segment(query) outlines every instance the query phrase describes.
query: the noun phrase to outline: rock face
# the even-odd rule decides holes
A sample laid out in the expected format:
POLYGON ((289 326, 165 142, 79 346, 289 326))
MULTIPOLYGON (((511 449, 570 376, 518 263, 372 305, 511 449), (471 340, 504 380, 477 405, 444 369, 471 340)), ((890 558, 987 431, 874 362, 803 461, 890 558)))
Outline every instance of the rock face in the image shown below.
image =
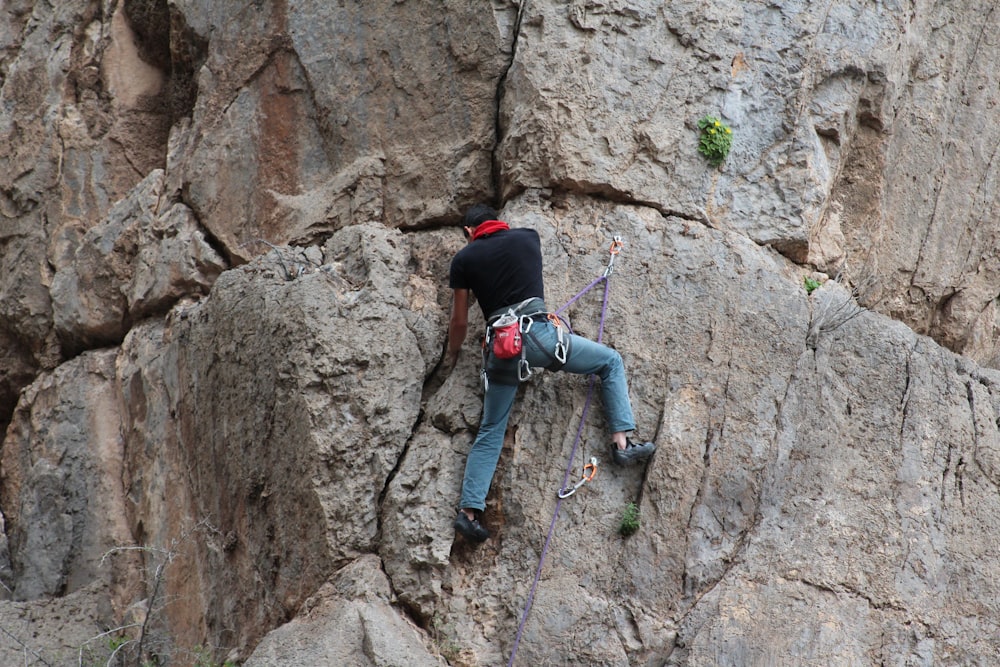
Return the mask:
POLYGON ((0 18, 0 664, 27 664, 466 665, 990 664, 1000 637, 1000 370, 997 273, 997 14, 973 2, 604 2, 252 2, 231 6, 191 1, 14 0, 0 18), (599 400, 588 409, 588 379, 543 371, 526 384, 515 406, 484 519, 495 536, 477 549, 456 538, 450 525, 481 407, 477 335, 471 335, 456 369, 441 366, 450 308, 448 261, 464 242, 453 224, 478 200, 495 201, 511 224, 535 228, 543 239, 548 303, 557 308, 605 273, 614 236, 626 242, 607 281, 607 317, 601 322, 603 281, 567 309, 575 331, 615 346, 625 359, 639 431, 660 444, 648 466, 610 466, 599 400), (733 129, 733 150, 718 169, 698 153, 698 119, 717 115, 733 129), (556 491, 593 455, 600 460, 596 478, 560 503, 556 491), (624 538, 618 529, 626 503, 640 509, 639 532, 624 538))

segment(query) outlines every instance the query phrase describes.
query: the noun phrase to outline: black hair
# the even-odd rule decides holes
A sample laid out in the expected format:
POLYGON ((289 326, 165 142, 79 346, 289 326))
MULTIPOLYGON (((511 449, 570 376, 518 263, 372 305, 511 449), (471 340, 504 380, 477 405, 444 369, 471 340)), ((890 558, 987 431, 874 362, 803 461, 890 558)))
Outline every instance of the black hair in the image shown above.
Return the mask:
POLYGON ((463 218, 462 226, 475 227, 484 222, 490 220, 498 219, 499 215, 493 208, 485 204, 480 203, 475 205, 468 209, 463 218))

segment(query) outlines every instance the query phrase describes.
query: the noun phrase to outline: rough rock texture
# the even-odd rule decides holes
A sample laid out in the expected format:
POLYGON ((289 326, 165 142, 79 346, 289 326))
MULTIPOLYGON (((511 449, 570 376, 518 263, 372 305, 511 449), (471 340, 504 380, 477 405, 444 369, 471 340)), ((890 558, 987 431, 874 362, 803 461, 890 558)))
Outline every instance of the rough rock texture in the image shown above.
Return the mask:
MULTIPOLYGON (((1000 425, 996 159, 1000 12, 968 0, 732 2, 375 0, 214 3, 192 0, 13 0, 0 13, 0 664, 99 664, 392 665, 961 665, 995 663, 1000 637, 1000 425), (450 373, 440 366, 449 315, 448 262, 464 241, 453 226, 465 207, 482 198, 496 202, 505 218, 542 235, 549 305, 556 308, 605 271, 614 235, 626 241, 611 278, 603 339, 623 353, 639 429, 661 446, 647 467, 608 466, 600 401, 585 413, 579 447, 569 462, 589 391, 587 379, 545 372, 527 382, 513 413, 485 518, 495 537, 477 549, 454 537, 451 521, 481 406, 476 335, 450 373), (734 129, 733 151, 718 169, 697 153, 699 117, 717 114, 734 129), (597 477, 558 506, 556 492, 592 455, 602 459, 597 477), (640 531, 624 539, 618 524, 628 501, 641 510, 640 531)), ((578 334, 598 337, 603 283, 567 311, 578 334)))
POLYGON ((254 242, 261 237, 273 243, 325 238, 334 230, 361 220, 382 220, 392 226, 424 225, 455 213, 455 208, 491 190, 490 162, 494 141, 496 91, 513 34, 507 26, 514 8, 501 1, 492 9, 472 3, 430 0, 341 4, 314 0, 294 3, 250 3, 236 11, 210 3, 184 2, 184 19, 200 36, 217 35, 209 43, 191 123, 173 134, 169 172, 203 222, 234 256, 247 258, 264 250, 254 242))
POLYGON ((50 290, 56 332, 67 349, 121 342, 132 323, 153 315, 163 314, 183 296, 206 293, 226 265, 210 245, 187 207, 165 201, 162 195, 163 170, 154 170, 128 196, 113 207, 105 220, 88 230, 71 249, 66 247, 68 262, 54 273, 50 290))
POLYGON ((114 373, 115 350, 86 353, 37 380, 23 394, 19 410, 14 415, 3 452, 0 497, 4 509, 12 573, 6 573, 11 594, 16 599, 30 600, 70 593, 87 586, 96 577, 106 551, 129 540, 129 532, 120 511, 123 505, 121 479, 121 418, 115 394, 114 373))
POLYGON ((378 557, 368 555, 359 558, 335 574, 327 584, 314 597, 309 599, 299 617, 268 635, 245 665, 301 664, 372 665, 412 665, 416 667, 435 667, 447 664, 443 659, 429 656, 419 633, 390 605, 392 593, 390 583, 381 570, 378 557))

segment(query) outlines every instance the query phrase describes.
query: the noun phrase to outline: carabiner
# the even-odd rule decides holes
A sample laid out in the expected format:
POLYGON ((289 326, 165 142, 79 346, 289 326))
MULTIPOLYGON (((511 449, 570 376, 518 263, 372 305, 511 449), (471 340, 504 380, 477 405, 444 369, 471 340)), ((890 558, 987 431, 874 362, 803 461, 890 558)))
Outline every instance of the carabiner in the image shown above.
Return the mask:
POLYGON ((615 235, 614 237, 609 251, 612 256, 617 255, 624 246, 623 238, 619 235, 615 235))
POLYGON ((554 355, 557 361, 562 364, 565 364, 567 360, 568 351, 567 347, 563 341, 559 340, 556 345, 554 352, 554 355))
POLYGON ((562 489, 558 492, 559 499, 564 499, 574 494, 581 486, 590 481, 596 476, 598 461, 597 457, 591 457, 590 461, 584 466, 583 476, 570 490, 562 489))
POLYGON ((609 250, 610 256, 609 262, 604 273, 604 277, 609 277, 613 273, 615 257, 618 255, 624 246, 624 243, 620 235, 615 235, 609 250))
POLYGON ((562 321, 558 315, 550 312, 547 316, 549 321, 555 326, 557 335, 557 341, 554 353, 556 360, 561 364, 565 364, 567 360, 568 348, 564 340, 564 334, 562 321))

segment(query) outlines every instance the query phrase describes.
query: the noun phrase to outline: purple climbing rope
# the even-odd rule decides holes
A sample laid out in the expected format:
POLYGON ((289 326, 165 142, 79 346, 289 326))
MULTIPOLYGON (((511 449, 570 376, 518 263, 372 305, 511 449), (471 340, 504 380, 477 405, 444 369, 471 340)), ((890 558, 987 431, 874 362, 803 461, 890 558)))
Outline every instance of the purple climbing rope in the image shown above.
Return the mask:
MULTIPOLYGON (((507 667, 512 667, 523 632, 529 612, 532 606, 544 562, 555 528, 563 498, 558 497, 550 525, 524 610, 521 617, 507 667)), ((610 283, 609 279, 612 271, 614 258, 621 247, 621 241, 617 236, 611 247, 611 260, 605 273, 593 281, 554 313, 558 315, 601 282, 604 281, 604 291, 597 342, 603 342, 604 323, 607 311, 610 283)), ((592 400, 596 377, 592 374, 589 379, 588 392, 569 459, 560 489, 565 489, 572 471, 574 458, 581 439, 585 421, 592 400)))

